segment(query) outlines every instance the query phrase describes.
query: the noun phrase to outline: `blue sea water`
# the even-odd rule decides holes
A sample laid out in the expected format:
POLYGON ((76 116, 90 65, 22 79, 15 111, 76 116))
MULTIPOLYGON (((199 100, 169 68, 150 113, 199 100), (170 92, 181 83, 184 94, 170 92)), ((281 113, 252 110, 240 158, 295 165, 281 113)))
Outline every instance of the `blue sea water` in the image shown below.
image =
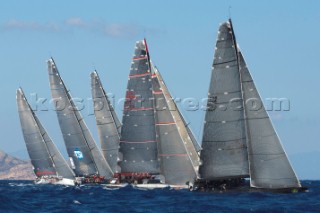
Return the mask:
POLYGON ((304 193, 286 194, 267 193, 257 192, 244 192, 240 193, 230 192, 220 193, 198 192, 190 192, 186 190, 161 189, 149 190, 143 190, 135 189, 130 186, 124 188, 112 190, 102 186, 92 186, 70 187, 51 185, 34 185, 32 181, 13 181, 0 181, 0 212, 105 212, 208 212, 293 212, 320 212, 320 181, 304 181, 301 183, 309 188, 309 192, 304 193))

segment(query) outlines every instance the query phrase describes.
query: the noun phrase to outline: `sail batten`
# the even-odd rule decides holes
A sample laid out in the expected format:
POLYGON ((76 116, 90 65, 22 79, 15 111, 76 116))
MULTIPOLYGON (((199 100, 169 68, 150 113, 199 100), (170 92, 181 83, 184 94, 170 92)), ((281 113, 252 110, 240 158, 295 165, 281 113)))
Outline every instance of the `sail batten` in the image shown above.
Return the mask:
POLYGON ((51 139, 35 114, 32 110, 21 88, 17 90, 17 98, 18 110, 22 129, 26 145, 31 162, 34 168, 34 172, 36 176, 40 177, 44 175, 53 175, 62 176, 63 178, 74 179, 74 173, 69 167, 59 151, 51 139))
POLYGON ((62 79, 52 58, 48 60, 48 69, 51 91, 53 99, 56 101, 55 106, 61 131, 63 136, 69 157, 74 165, 74 170, 77 176, 99 175, 108 178, 112 177, 113 174, 108 164, 101 153, 97 148, 94 140, 73 100, 62 79))

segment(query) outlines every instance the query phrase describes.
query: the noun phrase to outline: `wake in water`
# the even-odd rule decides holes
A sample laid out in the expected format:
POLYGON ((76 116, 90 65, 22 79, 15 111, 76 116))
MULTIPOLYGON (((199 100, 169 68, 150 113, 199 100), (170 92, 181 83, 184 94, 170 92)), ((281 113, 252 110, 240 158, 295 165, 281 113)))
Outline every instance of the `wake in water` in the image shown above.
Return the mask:
POLYGON ((320 181, 303 181, 302 183, 309 188, 309 192, 305 193, 287 194, 265 193, 260 192, 242 193, 231 192, 223 193, 195 192, 190 192, 186 190, 159 189, 147 190, 136 189, 130 185, 123 188, 113 189, 98 185, 88 185, 77 187, 70 187, 54 185, 36 185, 29 181, 0 181, 0 206, 1 212, 108 212, 232 212, 236 211, 251 212, 320 212, 320 181))

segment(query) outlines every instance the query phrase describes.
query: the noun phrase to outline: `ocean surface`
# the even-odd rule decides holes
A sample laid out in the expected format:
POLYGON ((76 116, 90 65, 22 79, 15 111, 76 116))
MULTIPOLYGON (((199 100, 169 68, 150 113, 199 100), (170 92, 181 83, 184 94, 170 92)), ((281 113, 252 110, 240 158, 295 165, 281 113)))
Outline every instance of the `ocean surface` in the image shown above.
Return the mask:
POLYGON ((286 194, 267 193, 257 192, 244 192, 240 193, 230 192, 219 193, 199 192, 190 192, 186 190, 161 189, 149 190, 141 190, 133 188, 130 186, 119 189, 111 189, 101 186, 92 186, 70 187, 51 185, 34 185, 32 181, 9 181, 0 181, 0 212, 102 212, 196 212, 291 212, 320 212, 320 181, 302 181, 303 185, 309 188, 309 192, 304 193, 286 194))

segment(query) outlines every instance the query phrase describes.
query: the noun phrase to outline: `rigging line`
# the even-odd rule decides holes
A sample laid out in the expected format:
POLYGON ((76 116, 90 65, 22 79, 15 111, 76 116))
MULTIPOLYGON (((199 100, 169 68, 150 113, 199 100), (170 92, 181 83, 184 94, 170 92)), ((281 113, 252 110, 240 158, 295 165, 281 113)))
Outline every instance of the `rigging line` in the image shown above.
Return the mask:
POLYGON ((231 18, 231 10, 232 8, 230 4, 228 8, 228 14, 230 20, 231 18))
MULTIPOLYGON (((204 109, 203 111, 202 109, 201 116, 201 124, 198 129, 198 131, 197 138, 199 142, 201 142, 200 146, 202 146, 202 138, 201 140, 203 133, 204 129, 204 125, 203 124, 205 121, 205 115, 206 109, 204 109)), ((206 102, 206 104, 205 107, 207 104, 206 102)))

